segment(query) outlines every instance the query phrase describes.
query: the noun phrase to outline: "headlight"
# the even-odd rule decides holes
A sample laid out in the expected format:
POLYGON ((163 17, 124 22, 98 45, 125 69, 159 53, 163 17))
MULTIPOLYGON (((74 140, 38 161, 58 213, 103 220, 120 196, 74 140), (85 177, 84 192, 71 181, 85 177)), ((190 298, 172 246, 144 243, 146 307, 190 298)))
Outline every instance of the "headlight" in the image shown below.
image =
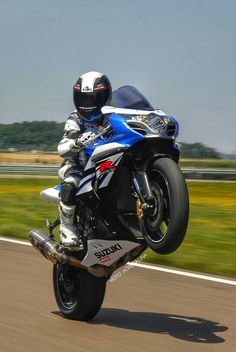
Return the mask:
POLYGON ((147 115, 134 115, 133 117, 132 115, 132 120, 135 121, 136 121, 146 124, 147 126, 149 125, 149 121, 147 115))
POLYGON ((145 129, 151 131, 155 134, 162 135, 160 136, 167 137, 176 137, 178 129, 174 119, 168 116, 160 116, 156 114, 152 113, 151 113, 147 115, 133 115, 129 121, 129 125, 133 128, 134 128, 140 132, 142 129, 142 134, 144 134, 145 129))

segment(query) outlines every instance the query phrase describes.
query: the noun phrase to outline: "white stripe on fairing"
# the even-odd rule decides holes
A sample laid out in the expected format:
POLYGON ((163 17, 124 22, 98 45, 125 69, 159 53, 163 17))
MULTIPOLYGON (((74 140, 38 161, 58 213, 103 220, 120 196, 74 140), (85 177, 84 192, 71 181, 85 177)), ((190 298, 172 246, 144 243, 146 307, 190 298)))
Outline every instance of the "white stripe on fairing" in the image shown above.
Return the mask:
POLYGON ((104 145, 98 146, 96 148, 93 152, 91 156, 91 160, 92 159, 100 157, 102 158, 102 153, 109 151, 111 153, 111 157, 113 152, 118 152, 121 150, 118 148, 124 149, 124 145, 119 143, 113 142, 105 144, 104 145))
POLYGON ((85 171, 86 171, 91 168, 95 167, 94 157, 96 160, 101 157, 101 160, 98 161, 101 162, 106 159, 111 157, 112 156, 112 152, 118 152, 119 147, 120 148, 124 148, 124 146, 122 144, 114 142, 110 143, 109 143, 99 146, 97 146, 89 158, 89 159, 84 170, 85 171), (109 156, 103 157, 103 153, 107 151, 109 151, 111 152, 111 156, 109 156))
POLYGON ((79 184, 79 188, 84 182, 86 182, 90 179, 92 179, 95 175, 95 170, 92 170, 92 172, 86 176, 82 178, 79 184))
POLYGON ((123 114, 136 115, 144 115, 155 114, 158 116, 168 116, 164 112, 158 109, 156 110, 151 111, 149 110, 142 110, 123 108, 118 108, 110 106, 105 106, 101 108, 102 113, 105 114, 112 114, 110 113, 120 114, 125 115, 123 114))
MULTIPOLYGON (((224 279, 216 277, 206 275, 187 272, 179 270, 165 268, 157 266, 145 264, 135 263, 136 262, 132 263, 128 263, 128 265, 142 268, 157 271, 173 274, 183 276, 199 279, 230 285, 236 286, 236 281, 232 280, 224 279)), ((25 241, 10 239, 2 237, 0 237, 0 241, 3 241, 28 246, 32 246, 29 242, 25 241)))
POLYGON ((80 187, 82 188, 78 191, 76 193, 77 196, 82 194, 85 193, 92 191, 93 189, 91 184, 92 178, 91 178, 90 183, 88 179, 86 184, 86 182, 85 182, 78 187, 80 187))

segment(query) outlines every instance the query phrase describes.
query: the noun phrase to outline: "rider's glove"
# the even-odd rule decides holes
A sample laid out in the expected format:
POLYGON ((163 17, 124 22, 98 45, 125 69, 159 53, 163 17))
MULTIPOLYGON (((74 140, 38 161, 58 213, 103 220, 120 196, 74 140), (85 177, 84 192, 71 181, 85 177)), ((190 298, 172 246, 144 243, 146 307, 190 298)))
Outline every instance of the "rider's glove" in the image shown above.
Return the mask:
POLYGON ((83 149, 89 145, 94 143, 94 142, 96 138, 96 134, 92 132, 86 132, 80 135, 75 141, 73 147, 74 151, 76 149, 78 151, 83 149))

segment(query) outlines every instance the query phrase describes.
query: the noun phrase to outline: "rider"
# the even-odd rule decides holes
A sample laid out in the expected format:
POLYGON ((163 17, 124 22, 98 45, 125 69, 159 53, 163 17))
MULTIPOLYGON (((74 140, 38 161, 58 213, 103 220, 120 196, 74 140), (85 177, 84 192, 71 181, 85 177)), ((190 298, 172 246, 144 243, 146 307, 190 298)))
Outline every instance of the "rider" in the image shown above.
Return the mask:
POLYGON ((74 247, 78 244, 78 240, 76 236, 75 215, 76 201, 76 190, 80 182, 82 174, 86 164, 86 157, 83 151, 86 146, 94 143, 96 136, 103 124, 103 117, 101 109, 106 103, 111 94, 112 90, 110 82, 107 76, 101 73, 92 71, 81 75, 73 87, 73 96, 74 104, 76 108, 66 120, 63 137, 58 146, 58 153, 64 160, 58 174, 61 184, 60 199, 60 239, 63 245, 70 247, 74 247))

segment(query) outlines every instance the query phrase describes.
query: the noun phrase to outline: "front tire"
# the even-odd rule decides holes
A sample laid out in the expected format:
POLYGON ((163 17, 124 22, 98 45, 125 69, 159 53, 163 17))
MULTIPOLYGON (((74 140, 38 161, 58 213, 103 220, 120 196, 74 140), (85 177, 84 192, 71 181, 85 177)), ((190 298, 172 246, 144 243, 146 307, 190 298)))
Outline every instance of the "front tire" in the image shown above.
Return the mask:
POLYGON ((180 245, 184 239, 188 224, 189 212, 189 201, 186 183, 183 175, 177 164, 170 158, 164 157, 154 161, 148 171, 148 177, 154 198, 154 206, 152 211, 145 214, 142 225, 146 243, 151 249, 160 254, 168 254, 174 252, 180 245))
POLYGON ((82 321, 89 321, 97 314, 101 307, 104 298, 106 286, 106 278, 98 278, 83 270, 66 264, 58 263, 54 265, 53 272, 53 278, 54 292, 57 304, 63 316, 69 319, 74 319, 82 321))

